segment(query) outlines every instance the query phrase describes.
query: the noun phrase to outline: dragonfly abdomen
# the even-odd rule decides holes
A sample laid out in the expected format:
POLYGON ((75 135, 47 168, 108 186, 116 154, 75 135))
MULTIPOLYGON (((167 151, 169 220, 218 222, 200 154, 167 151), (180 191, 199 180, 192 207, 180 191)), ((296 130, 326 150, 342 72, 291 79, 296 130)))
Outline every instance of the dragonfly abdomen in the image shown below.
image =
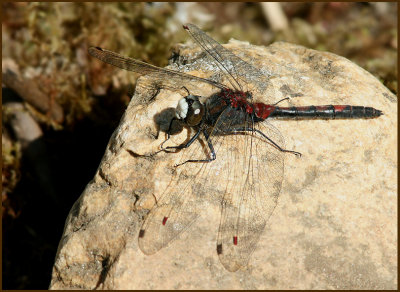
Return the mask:
POLYGON ((276 107, 274 111, 268 117, 281 118, 306 119, 340 119, 344 118, 348 119, 369 118, 373 118, 378 117, 383 114, 382 111, 376 109, 371 107, 358 106, 344 105, 324 105, 320 106, 315 106, 293 107, 276 107))

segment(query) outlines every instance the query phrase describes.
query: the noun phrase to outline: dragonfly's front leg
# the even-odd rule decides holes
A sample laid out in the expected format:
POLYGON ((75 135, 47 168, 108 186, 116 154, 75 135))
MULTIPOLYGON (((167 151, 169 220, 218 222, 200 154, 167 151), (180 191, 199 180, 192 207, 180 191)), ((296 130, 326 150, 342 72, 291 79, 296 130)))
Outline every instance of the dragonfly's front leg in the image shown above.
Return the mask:
POLYGON ((182 163, 175 165, 175 167, 177 167, 189 162, 195 162, 193 163, 202 162, 210 162, 215 160, 216 158, 216 154, 213 146, 205 129, 201 129, 201 127, 198 132, 193 137, 188 143, 179 145, 180 146, 172 147, 170 148, 174 148, 181 149, 189 147, 193 142, 196 139, 192 139, 195 138, 197 138, 201 131, 202 131, 205 137, 211 154, 211 158, 205 159, 192 159, 185 161, 182 163))

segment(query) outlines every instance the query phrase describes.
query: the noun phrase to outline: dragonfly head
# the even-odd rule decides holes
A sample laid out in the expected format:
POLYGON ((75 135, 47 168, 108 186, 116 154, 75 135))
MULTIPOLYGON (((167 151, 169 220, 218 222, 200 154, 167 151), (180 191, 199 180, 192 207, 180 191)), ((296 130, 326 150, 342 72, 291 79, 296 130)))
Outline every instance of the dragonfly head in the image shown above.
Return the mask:
POLYGON ((178 103, 175 114, 177 119, 182 120, 190 127, 198 125, 201 121, 203 117, 205 111, 204 106, 199 100, 199 96, 189 94, 189 95, 181 99, 178 103))

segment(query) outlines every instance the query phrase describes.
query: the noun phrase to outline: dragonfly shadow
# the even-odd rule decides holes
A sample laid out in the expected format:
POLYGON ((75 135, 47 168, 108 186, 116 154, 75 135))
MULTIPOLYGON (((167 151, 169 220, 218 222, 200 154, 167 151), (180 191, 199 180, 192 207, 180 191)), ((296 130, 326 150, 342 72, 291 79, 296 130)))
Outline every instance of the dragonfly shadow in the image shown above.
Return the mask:
POLYGON ((175 114, 175 108, 169 107, 156 114, 154 117, 154 121, 156 125, 157 131, 157 138, 161 130, 163 133, 168 133, 171 135, 175 135, 180 133, 183 129, 184 125, 179 121, 175 119, 174 120, 175 114))
MULTIPOLYGON (((183 144, 187 143, 192 137, 194 130, 193 128, 188 126, 183 122, 175 118, 176 109, 171 107, 165 109, 158 113, 154 117, 154 121, 156 125, 157 133, 156 138, 157 140, 161 131, 172 136, 176 135, 182 132, 184 128, 187 130, 187 138, 181 143, 183 144)), ((206 143, 200 137, 198 140, 202 147, 206 147, 206 143)), ((175 149, 174 152, 178 152, 183 149, 175 149)))

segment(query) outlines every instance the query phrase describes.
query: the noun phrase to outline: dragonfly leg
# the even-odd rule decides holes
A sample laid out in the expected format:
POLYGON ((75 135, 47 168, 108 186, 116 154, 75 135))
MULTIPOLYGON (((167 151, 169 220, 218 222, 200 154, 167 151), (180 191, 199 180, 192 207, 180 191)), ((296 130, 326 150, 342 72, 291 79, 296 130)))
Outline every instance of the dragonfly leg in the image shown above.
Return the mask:
POLYGON ((185 89, 188 94, 189 96, 190 94, 190 93, 188 89, 184 86, 182 86, 181 89, 185 89))
POLYGON ((152 101, 154 98, 155 100, 155 98, 160 92, 161 88, 160 86, 156 86, 155 91, 155 93, 153 94, 149 100, 150 101, 152 101))
POLYGON ((172 151, 168 151, 167 149, 176 148, 171 146, 166 147, 162 146, 170 139, 171 135, 172 125, 174 121, 179 121, 179 119, 175 117, 173 117, 170 122, 168 129, 166 133, 167 133, 167 139, 163 141, 161 145, 160 146, 161 150, 156 153, 163 151, 170 153, 172 151))
MULTIPOLYGON (((161 152, 173 153, 171 152, 173 151, 169 151, 166 149, 173 148, 175 147, 164 147, 163 145, 170 139, 171 135, 172 125, 174 121, 178 121, 180 120, 175 117, 173 117, 170 122, 169 125, 167 132, 166 130, 167 136, 167 138, 162 142, 160 146, 160 150, 153 153, 148 156, 151 157, 161 152)), ((158 138, 158 137, 160 130, 159 131, 157 134, 156 138, 158 138)))
POLYGON ((290 100, 290 97, 285 97, 287 98, 284 98, 275 103, 274 106, 275 106, 281 102, 285 100, 290 100))
POLYGON ((243 131, 244 132, 248 131, 251 132, 256 132, 265 138, 270 142, 279 150, 282 152, 284 152, 291 153, 299 157, 300 157, 303 155, 299 152, 298 152, 291 150, 284 149, 267 136, 261 131, 257 129, 247 128, 235 128, 233 132, 243 131))
POLYGON ((299 157, 300 157, 303 155, 299 152, 298 152, 291 150, 284 149, 280 147, 280 146, 267 136, 259 130, 256 129, 255 132, 259 133, 261 135, 273 144, 276 148, 282 152, 292 153, 293 154, 299 157))
POLYGON ((164 144, 169 140, 171 135, 168 132, 167 135, 167 139, 164 140, 160 146, 161 149, 149 155, 149 157, 151 157, 161 152, 174 153, 176 152, 172 151, 168 151, 171 149, 176 149, 181 150, 179 149, 187 148, 196 140, 199 135, 201 131, 200 129, 188 142, 177 146, 171 146, 163 147, 164 144))
MULTIPOLYGON (((207 143, 211 153, 211 158, 206 159, 194 160, 188 160, 182 163, 175 165, 175 167, 177 167, 189 162, 210 162, 215 160, 216 158, 216 154, 210 139, 209 140, 209 135, 205 132, 207 131, 203 131, 203 133, 207 141, 207 143)), ((199 130, 198 134, 200 132, 199 130)), ((192 143, 194 141, 193 139, 192 143)), ((188 144, 190 142, 189 140, 188 144)))
MULTIPOLYGON (((167 152, 171 152, 166 150, 170 149, 181 149, 188 148, 198 137, 202 130, 201 127, 192 138, 187 142, 177 146, 169 146, 161 149, 167 152)), ((170 138, 170 134, 168 132, 167 137, 167 138, 161 145, 161 146, 170 138)))

